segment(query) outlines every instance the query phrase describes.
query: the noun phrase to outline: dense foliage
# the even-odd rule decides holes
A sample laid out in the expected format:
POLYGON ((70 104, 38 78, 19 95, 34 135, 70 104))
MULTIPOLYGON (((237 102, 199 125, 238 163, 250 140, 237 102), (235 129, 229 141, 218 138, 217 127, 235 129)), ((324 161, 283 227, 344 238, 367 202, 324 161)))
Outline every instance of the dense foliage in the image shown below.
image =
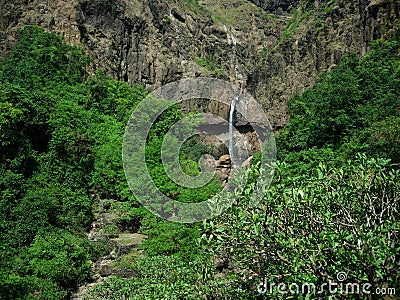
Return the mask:
POLYGON ((91 224, 93 198, 88 190, 97 195, 124 199, 129 195, 122 171, 119 151, 125 123, 132 109, 145 95, 143 88, 129 86, 101 75, 85 78, 85 68, 90 61, 81 49, 66 45, 60 37, 46 33, 38 27, 27 27, 20 32, 18 42, 10 54, 2 63, 0 78, 0 126, 1 130, 0 149, 0 258, 0 299, 18 299, 34 297, 41 299, 61 299, 68 295, 78 284, 90 278, 92 270, 90 261, 96 258, 98 252, 86 239, 85 230, 91 224))
MULTIPOLYGON (((1 130, 0 151, 0 185, 1 189, 0 208, 1 223, 0 246, 0 299, 19 299, 33 297, 43 299, 65 299, 78 285, 91 277, 92 263, 101 253, 102 247, 90 244, 86 239, 85 231, 91 226, 95 199, 111 199, 125 202, 126 212, 120 221, 140 223, 142 232, 150 237, 144 247, 149 256, 180 254, 174 261, 183 263, 182 259, 197 254, 195 242, 200 235, 199 226, 182 226, 162 221, 141 208, 131 194, 123 172, 121 157, 122 141, 126 124, 134 108, 147 94, 142 86, 131 87, 99 73, 90 77, 85 70, 90 65, 90 60, 81 49, 66 45, 61 37, 44 32, 41 28, 29 26, 20 31, 19 39, 8 57, 3 60, 0 76, 0 126, 1 130)), ((161 116, 150 132, 146 150, 149 169, 157 186, 168 195, 181 201, 202 200, 221 188, 218 183, 212 182, 201 190, 179 188, 163 171, 160 153, 163 136, 174 123, 182 117, 179 107, 172 107, 161 116)), ((197 159, 203 148, 191 140, 186 143, 182 150, 181 161, 187 174, 198 174, 197 159)))
MULTIPOLYGON (((384 160, 367 159, 363 154, 357 158, 348 161, 339 167, 331 168, 322 163, 306 177, 292 177, 292 165, 282 163, 277 166, 275 181, 269 190, 262 204, 253 209, 246 208, 246 197, 242 199, 242 206, 233 208, 228 215, 222 217, 216 225, 206 224, 207 235, 204 240, 208 246, 231 263, 234 273, 252 290, 265 280, 271 283, 297 284, 301 287, 303 283, 315 284, 317 292, 328 280, 339 283, 336 275, 343 271, 347 277, 346 283, 371 283, 371 293, 376 288, 399 288, 399 236, 400 174, 399 170, 392 170, 384 160)), ((284 297, 274 288, 271 293, 268 286, 264 297, 284 297)), ((326 288, 323 294, 312 296, 318 298, 325 298, 330 294, 326 288)), ((253 298, 259 293, 254 291, 253 298)))
POLYGON ((278 145, 280 149, 279 154, 284 158, 286 154, 299 152, 313 148, 330 148, 351 157, 355 152, 364 152, 371 156, 390 158, 393 163, 400 163, 400 147, 399 149, 400 135, 400 61, 398 55, 400 47, 399 41, 384 42, 379 40, 372 43, 372 50, 362 57, 358 57, 354 54, 346 54, 338 65, 330 72, 322 75, 319 81, 314 88, 290 100, 289 105, 291 121, 281 133, 278 145))

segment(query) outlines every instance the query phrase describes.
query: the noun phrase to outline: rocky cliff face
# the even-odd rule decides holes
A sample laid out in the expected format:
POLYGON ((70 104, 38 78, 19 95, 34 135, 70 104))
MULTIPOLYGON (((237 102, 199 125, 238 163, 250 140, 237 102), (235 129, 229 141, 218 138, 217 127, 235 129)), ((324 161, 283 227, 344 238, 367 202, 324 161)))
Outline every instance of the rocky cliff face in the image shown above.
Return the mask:
MULTIPOLYGON (((345 52, 350 51, 362 54, 368 51, 368 43, 374 39, 398 35, 400 0, 302 1, 260 1, 229 0, 213 1, 209 0, 191 1, 163 0, 159 1, 143 0, 72 0, 68 1, 54 0, 16 0, 12 2, 2 0, 0 4, 1 14, 0 21, 1 51, 5 55, 14 42, 18 29, 27 24, 41 25, 49 31, 63 35, 68 43, 82 46, 94 59, 93 69, 102 68, 108 73, 131 84, 138 83, 153 89, 163 84, 183 78, 199 76, 211 76, 232 81, 239 80, 265 109, 274 127, 280 129, 287 121, 286 102, 293 94, 302 92, 313 85, 318 74, 334 66, 345 52)), ((227 109, 216 106, 215 111, 227 109)))
POLYGON ((307 8, 302 6, 300 17, 295 15, 287 22, 289 23, 277 39, 277 46, 268 51, 262 62, 257 65, 248 77, 247 88, 256 95, 256 99, 263 99, 263 103, 266 110, 272 113, 273 124, 278 127, 287 121, 287 114, 280 114, 286 111, 286 104, 288 99, 295 94, 303 92, 314 84, 318 74, 328 70, 336 64, 344 53, 351 51, 361 55, 368 51, 370 41, 381 38, 386 39, 394 36, 399 33, 398 19, 400 15, 400 1, 315 1, 315 7, 307 16, 307 8), (287 37, 283 39, 285 32, 287 37))
POLYGON ((300 1, 296 0, 252 0, 253 3, 267 11, 271 13, 282 15, 286 15, 288 14, 298 7, 300 1))

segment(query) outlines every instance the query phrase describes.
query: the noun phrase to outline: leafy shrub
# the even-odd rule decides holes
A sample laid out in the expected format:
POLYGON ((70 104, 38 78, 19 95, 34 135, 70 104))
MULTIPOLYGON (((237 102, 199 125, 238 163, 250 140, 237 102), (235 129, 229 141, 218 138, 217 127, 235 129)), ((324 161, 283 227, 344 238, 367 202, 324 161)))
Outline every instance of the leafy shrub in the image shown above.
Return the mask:
POLYGON ((374 288, 391 287, 399 289, 398 254, 400 245, 398 228, 400 224, 398 212, 400 208, 400 171, 389 167, 386 160, 369 159, 361 154, 357 160, 349 160, 340 167, 328 168, 322 163, 306 177, 291 177, 292 165, 284 164, 278 165, 276 178, 262 203, 256 208, 250 209, 243 205, 234 207, 217 222, 217 227, 207 224, 206 230, 209 234, 202 240, 209 242, 219 255, 225 257, 234 265, 234 272, 254 289, 266 277, 269 281, 300 284, 307 282, 320 286, 330 280, 337 282, 336 275, 340 272, 346 272, 348 282, 357 283, 370 283, 374 288))
POLYGON ((48 231, 40 231, 29 249, 29 269, 36 277, 47 279, 57 283, 60 287, 69 288, 73 287, 78 283, 87 280, 90 276, 92 271, 91 266, 87 252, 87 242, 61 229, 48 231))
POLYGON ((88 295, 88 299, 143 299, 222 299, 225 297, 230 297, 234 299, 245 299, 249 294, 245 291, 240 289, 233 282, 214 278, 214 267, 211 260, 205 256, 194 256, 189 260, 182 260, 181 256, 174 255, 169 256, 155 256, 139 260, 134 267, 138 274, 136 277, 125 280, 112 277, 106 279, 104 283, 93 288, 88 295))

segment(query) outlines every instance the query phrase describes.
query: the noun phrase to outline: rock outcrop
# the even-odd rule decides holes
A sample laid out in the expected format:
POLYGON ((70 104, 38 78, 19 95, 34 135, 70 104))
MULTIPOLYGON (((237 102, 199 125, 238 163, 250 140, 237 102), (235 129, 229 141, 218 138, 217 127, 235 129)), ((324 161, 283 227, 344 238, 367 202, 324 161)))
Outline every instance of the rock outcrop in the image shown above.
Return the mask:
POLYGON ((248 76, 247 87, 264 106, 275 129, 287 123, 286 104, 288 99, 297 93, 302 93, 313 85, 320 73, 328 70, 337 64, 343 54, 347 52, 353 52, 361 55, 366 53, 369 49, 369 44, 372 40, 389 38, 399 34, 400 25, 396 21, 400 16, 400 1, 390 1, 386 0, 368 1, 364 0, 356 1, 335 1, 329 5, 333 1, 313 1, 314 8, 310 11, 306 6, 299 8, 300 14, 296 14, 289 20, 289 24, 277 38, 277 45, 267 50, 263 60, 252 71, 248 76), (285 40, 281 37, 286 35, 285 40))
POLYGON ((297 8, 300 2, 301 1, 295 0, 252 0, 253 3, 267 11, 271 13, 282 15, 287 15, 297 8))
POLYGON ((16 0, 0 2, 0 50, 4 56, 15 41, 18 30, 27 24, 35 24, 43 27, 47 30, 64 36, 67 43, 83 46, 94 59, 93 70, 101 68, 116 78, 134 84, 143 84, 151 90, 169 82, 184 78, 200 76, 211 76, 232 81, 239 79, 245 87, 262 105, 275 129, 279 129, 288 121, 286 104, 288 99, 296 93, 301 93, 313 85, 319 73, 327 70, 336 64, 344 53, 351 51, 362 54, 368 51, 371 40, 397 35, 399 30, 400 4, 398 0, 365 0, 309 1, 261 0, 245 1, 241 0, 225 1, 201 0, 197 1, 147 0, 73 0, 69 1, 53 0, 16 0))
MULTIPOLYGON (((117 201, 113 200, 102 200, 97 198, 95 210, 97 211, 94 216, 90 231, 88 233, 88 240, 94 244, 102 245, 107 249, 105 255, 94 261, 92 266, 93 272, 91 280, 79 286, 77 290, 71 295, 70 299, 75 300, 86 299, 85 295, 93 288, 97 285, 102 283, 108 276, 116 276, 120 278, 129 278, 137 275, 137 271, 124 266, 119 262, 125 257, 139 257, 143 256, 143 252, 140 248, 147 236, 141 234, 136 231, 126 231, 125 226, 120 226, 119 218, 123 213, 118 205, 115 205, 117 201)), ((93 192, 90 197, 97 197, 93 192)))

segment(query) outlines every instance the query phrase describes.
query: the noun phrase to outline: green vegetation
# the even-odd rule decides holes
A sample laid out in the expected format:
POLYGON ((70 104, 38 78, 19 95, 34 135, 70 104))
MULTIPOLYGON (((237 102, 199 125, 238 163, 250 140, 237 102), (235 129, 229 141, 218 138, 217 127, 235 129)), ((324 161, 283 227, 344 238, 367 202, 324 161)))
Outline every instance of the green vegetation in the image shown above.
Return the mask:
MULTIPOLYGON (((1 64, 0 79, 0 299, 67 299, 78 285, 90 280, 92 262, 105 254, 106 245, 88 242, 85 233, 93 220, 95 198, 118 200, 113 204, 121 213, 117 222, 138 224, 140 232, 148 236, 142 247, 143 257, 135 250, 118 258, 113 264, 132 270, 133 277, 126 279, 111 276, 88 292, 87 299, 241 299, 286 298, 275 290, 273 294, 258 295, 257 286, 265 279, 278 283, 313 283, 317 287, 332 280, 337 282, 336 275, 345 271, 349 283, 370 283, 373 289, 387 287, 400 289, 399 265, 400 155, 400 72, 400 41, 374 41, 371 52, 361 58, 348 53, 330 73, 322 75, 314 88, 289 100, 290 122, 277 136, 279 158, 272 185, 258 207, 249 208, 250 192, 259 172, 259 155, 254 156, 249 179, 239 202, 218 218, 199 224, 178 224, 165 221, 151 214, 136 201, 129 190, 122 168, 121 149, 125 125, 135 107, 147 94, 144 88, 116 81, 101 73, 89 77, 85 70, 90 60, 81 49, 65 45, 62 38, 46 33, 40 28, 28 26, 21 31, 18 41, 11 53, 1 64), (219 260, 217 269, 214 260, 219 260)), ((179 107, 172 107, 161 115, 150 131, 146 146, 147 166, 157 187, 173 199, 184 202, 203 201, 221 190, 221 186, 214 181, 199 189, 184 189, 169 179, 163 168, 160 155, 163 138, 172 125, 183 118, 179 107)), ((194 175, 199 173, 198 159, 207 150, 193 138, 185 142, 180 153, 180 161, 186 173, 194 175)), ((105 233, 114 233, 119 229, 109 224, 105 233)), ((337 295, 333 298, 355 298, 359 295, 337 295)), ((315 295, 293 295, 308 299, 315 295)), ((329 297, 327 290, 320 297, 329 297)))
POLYGON ((0 157, 0 228, 0 299, 63 299, 80 283, 88 280, 92 272, 91 263, 100 254, 97 246, 89 244, 84 233, 91 222, 93 213, 92 208, 93 200, 89 195, 89 189, 100 196, 126 200, 130 194, 121 169, 120 146, 125 124, 133 108, 145 95, 144 89, 138 86, 133 88, 99 74, 90 78, 86 77, 85 68, 90 60, 81 49, 65 45, 60 37, 46 33, 38 27, 27 27, 20 32, 18 42, 10 54, 2 63, 0 78, 0 126, 1 130, 0 157))
MULTIPOLYGON (((208 231, 203 242, 215 253, 232 261, 233 272, 243 281, 243 285, 248 287, 249 292, 266 279, 270 282, 290 284, 295 282, 300 286, 305 283, 310 283, 320 287, 329 280, 338 282, 336 275, 343 271, 347 276, 347 282, 356 283, 370 283, 374 289, 386 287, 399 288, 399 275, 397 261, 399 248, 398 239, 399 218, 400 172, 389 167, 387 161, 371 159, 362 155, 338 167, 331 167, 322 163, 316 168, 309 171, 307 176, 292 176, 294 164, 282 163, 278 164, 274 182, 261 205, 254 209, 247 209, 248 198, 243 197, 241 205, 233 208, 216 222, 219 225, 205 227, 208 231)), ((274 293, 265 296, 285 299, 275 288, 274 293)), ((326 290, 321 296, 328 297, 330 293, 326 290)), ((250 298, 255 297, 258 292, 254 292, 250 298)))
POLYGON ((183 0, 185 1, 178 0, 174 0, 174 2, 178 7, 184 11, 188 12, 192 12, 195 16, 208 16, 208 14, 204 8, 199 4, 198 0, 183 0))
POLYGON ((252 22, 252 17, 255 13, 267 19, 279 19, 279 17, 268 13, 259 7, 254 4, 250 1, 245 0, 232 2, 233 1, 227 0, 214 1, 208 0, 203 0, 200 5, 204 10, 208 11, 211 16, 211 19, 217 24, 219 24, 234 27, 246 28, 250 29, 252 22))
POLYGON ((226 71, 222 69, 217 67, 215 62, 212 56, 208 55, 207 56, 205 59, 199 57, 195 57, 194 60, 198 65, 210 71, 214 74, 219 75, 226 75, 226 71))
POLYGON ((283 28, 282 33, 277 43, 273 48, 269 49, 264 48, 261 54, 261 61, 263 61, 272 54, 279 49, 279 47, 293 35, 298 28, 302 25, 313 15, 313 26, 315 30, 316 35, 318 35, 325 25, 325 20, 326 16, 330 13, 334 6, 337 2, 337 0, 331 0, 321 4, 320 7, 316 8, 314 1, 304 1, 300 3, 300 7, 292 12, 289 18, 285 27, 283 28))
MULTIPOLYGON (((313 89, 291 99, 289 103, 291 121, 279 134, 277 138, 279 160, 273 182, 262 203, 256 208, 248 208, 249 197, 243 194, 240 204, 216 220, 207 223, 204 228, 203 242, 211 252, 231 261, 234 272, 250 290, 267 279, 270 283, 299 284, 310 283, 320 287, 329 280, 337 282, 337 273, 344 272, 347 276, 345 283, 372 284, 372 289, 389 287, 399 290, 400 282, 398 261, 400 232, 400 174, 399 165, 400 137, 399 133, 400 101, 400 60, 398 56, 400 45, 398 41, 377 41, 372 44, 372 51, 361 58, 351 54, 346 55, 330 73, 323 75, 313 89)), ((264 297, 286 298, 276 290, 264 297)), ((326 291, 320 296, 325 298, 331 295, 326 291)), ((357 298, 357 295, 347 295, 346 298, 357 298)), ((338 299, 344 296, 334 295, 338 299)))
POLYGON ((288 19, 287 25, 283 28, 282 33, 277 43, 273 48, 269 50, 265 48, 263 50, 261 54, 262 61, 263 60, 267 58, 267 57, 278 49, 282 43, 286 41, 305 20, 313 13, 313 9, 307 9, 305 13, 301 13, 301 8, 299 8, 294 11, 291 15, 289 21, 288 19))
MULTIPOLYGON (((147 94, 142 86, 129 87, 126 83, 116 81, 100 73, 89 77, 85 70, 90 60, 81 49, 65 45, 61 37, 46 33, 38 27, 28 26, 20 32, 19 39, 11 53, 1 64, 0 81, 0 126, 1 130, 0 151, 0 183, 1 191, 0 206, 1 226, 0 243, 0 299, 63 299, 68 297, 77 285, 89 279, 92 271, 91 262, 104 253, 104 245, 90 244, 86 239, 85 232, 92 222, 94 199, 98 198, 125 201, 127 212, 120 220, 140 222, 142 232, 149 235, 148 243, 143 246, 149 256, 177 254, 181 260, 195 248, 195 241, 200 235, 199 226, 183 226, 161 221, 139 206, 130 191, 123 172, 121 157, 122 141, 126 124, 134 108, 147 94)), ((178 186, 163 172, 160 153, 163 136, 175 122, 181 118, 181 111, 175 106, 162 115, 151 130, 146 149, 150 171, 157 186, 168 195, 180 201, 204 200, 222 188, 216 181, 198 190, 185 189, 178 186)), ((192 141, 188 141, 181 151, 181 162, 187 174, 198 174, 199 167, 196 161, 203 150, 192 141)), ((104 228, 108 234, 117 231, 114 225, 104 228)))
POLYGON ((88 299, 168 299, 209 299, 211 296, 217 298, 224 297, 229 294, 233 296, 241 296, 233 288, 223 283, 215 283, 213 276, 213 266, 210 261, 206 261, 200 257, 192 256, 191 261, 185 261, 175 256, 156 256, 143 259, 132 266, 138 273, 137 277, 126 280, 121 280, 114 277, 109 278, 100 286, 95 287, 90 293, 88 299))
POLYGON ((400 64, 398 56, 399 50, 399 41, 386 42, 374 41, 371 52, 360 58, 352 54, 345 55, 339 64, 330 73, 323 75, 313 89, 293 98, 289 103, 289 107, 291 114, 291 121, 279 135, 280 155, 289 157, 310 149, 332 149, 342 156, 349 157, 356 152, 364 152, 371 156, 391 159, 393 163, 399 163, 400 151, 399 147, 400 137, 399 133, 400 117, 400 92, 398 87, 400 78, 400 64))

